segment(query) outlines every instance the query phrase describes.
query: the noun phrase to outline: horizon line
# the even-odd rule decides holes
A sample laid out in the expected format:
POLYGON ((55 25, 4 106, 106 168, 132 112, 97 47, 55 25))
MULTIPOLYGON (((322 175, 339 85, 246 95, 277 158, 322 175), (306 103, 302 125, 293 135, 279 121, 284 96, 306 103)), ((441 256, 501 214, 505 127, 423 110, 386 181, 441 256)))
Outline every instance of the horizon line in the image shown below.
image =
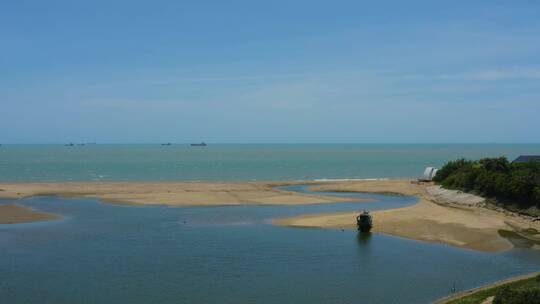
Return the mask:
MULTIPOLYGON (((320 145, 322 144, 333 145, 404 145, 408 144, 415 145, 424 145, 428 144, 437 145, 460 145, 464 144, 477 145, 508 145, 512 144, 535 145, 540 144, 540 142, 205 142, 206 144, 219 145, 320 145)), ((77 142, 74 141, 70 142, 35 142, 15 143, 11 142, 5 143, 0 143, 0 146, 5 145, 64 145, 68 144, 81 145, 159 145, 163 144, 180 145, 189 145, 195 143, 201 143, 199 142, 166 142, 168 141, 160 142, 77 142)))

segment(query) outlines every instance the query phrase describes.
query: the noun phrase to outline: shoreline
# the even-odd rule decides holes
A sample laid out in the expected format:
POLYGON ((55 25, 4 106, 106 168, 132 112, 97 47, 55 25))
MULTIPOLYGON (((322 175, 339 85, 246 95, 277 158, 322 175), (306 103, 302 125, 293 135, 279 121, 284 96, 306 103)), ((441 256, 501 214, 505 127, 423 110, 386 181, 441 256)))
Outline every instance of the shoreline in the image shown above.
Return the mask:
MULTIPOLYGON (((301 205, 326 204, 344 202, 368 202, 373 200, 340 197, 324 196, 323 192, 352 192, 386 194, 412 196, 418 198, 418 202, 414 205, 402 208, 374 211, 374 225, 373 232, 398 237, 431 243, 438 243, 460 248, 486 252, 501 252, 515 247, 510 241, 499 234, 501 230, 513 231, 519 233, 531 227, 540 231, 540 222, 529 222, 518 217, 476 206, 456 206, 440 202, 426 191, 428 185, 415 183, 409 179, 368 179, 349 181, 303 181, 226 183, 190 182, 112 182, 36 183, 0 183, 0 198, 21 199, 42 195, 55 195, 66 198, 80 198, 95 199, 104 203, 130 205, 182 207, 199 206, 272 205, 301 205), (283 190, 275 187, 307 184, 309 189, 320 193, 307 194, 283 190)), ((348 213, 304 215, 294 217, 273 219, 272 223, 279 226, 332 229, 356 229, 355 212, 348 213)))
POLYGON ((534 272, 532 273, 526 274, 500 280, 492 283, 467 290, 448 296, 436 300, 433 304, 446 304, 456 300, 462 299, 463 298, 485 290, 515 282, 532 278, 540 275, 540 272, 534 272))

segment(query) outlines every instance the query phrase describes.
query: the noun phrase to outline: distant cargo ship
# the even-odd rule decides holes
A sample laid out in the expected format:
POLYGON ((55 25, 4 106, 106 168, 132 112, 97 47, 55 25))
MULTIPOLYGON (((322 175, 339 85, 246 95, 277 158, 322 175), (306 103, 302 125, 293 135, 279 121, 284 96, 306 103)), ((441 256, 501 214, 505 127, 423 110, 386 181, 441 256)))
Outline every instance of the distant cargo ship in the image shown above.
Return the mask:
POLYGON ((200 142, 202 143, 192 143, 191 146, 194 147, 203 147, 208 145, 204 142, 200 142))

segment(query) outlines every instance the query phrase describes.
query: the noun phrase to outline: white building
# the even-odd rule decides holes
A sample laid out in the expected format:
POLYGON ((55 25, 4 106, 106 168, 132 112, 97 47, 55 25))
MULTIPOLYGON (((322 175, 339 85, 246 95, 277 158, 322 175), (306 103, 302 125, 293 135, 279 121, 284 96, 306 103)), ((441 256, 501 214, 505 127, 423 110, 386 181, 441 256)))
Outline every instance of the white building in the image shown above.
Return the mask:
POLYGON ((432 180, 435 176, 437 173, 438 169, 434 167, 427 167, 424 172, 423 177, 420 179, 423 181, 432 181, 432 180))

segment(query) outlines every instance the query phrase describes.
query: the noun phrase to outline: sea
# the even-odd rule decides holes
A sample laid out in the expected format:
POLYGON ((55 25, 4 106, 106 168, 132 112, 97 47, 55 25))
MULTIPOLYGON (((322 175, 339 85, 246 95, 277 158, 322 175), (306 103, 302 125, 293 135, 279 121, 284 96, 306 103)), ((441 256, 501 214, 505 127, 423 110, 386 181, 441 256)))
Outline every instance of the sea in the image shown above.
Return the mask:
POLYGON ((463 158, 474 159, 505 156, 510 160, 525 154, 540 154, 540 144, 213 144, 203 147, 192 147, 188 144, 174 144, 167 146, 156 144, 139 144, 135 145, 115 144, 91 144, 68 146, 60 145, 1 145, 0 150, 0 182, 51 182, 74 181, 257 181, 339 179, 396 178, 416 177, 421 175, 426 166, 440 167, 448 161, 463 158))

